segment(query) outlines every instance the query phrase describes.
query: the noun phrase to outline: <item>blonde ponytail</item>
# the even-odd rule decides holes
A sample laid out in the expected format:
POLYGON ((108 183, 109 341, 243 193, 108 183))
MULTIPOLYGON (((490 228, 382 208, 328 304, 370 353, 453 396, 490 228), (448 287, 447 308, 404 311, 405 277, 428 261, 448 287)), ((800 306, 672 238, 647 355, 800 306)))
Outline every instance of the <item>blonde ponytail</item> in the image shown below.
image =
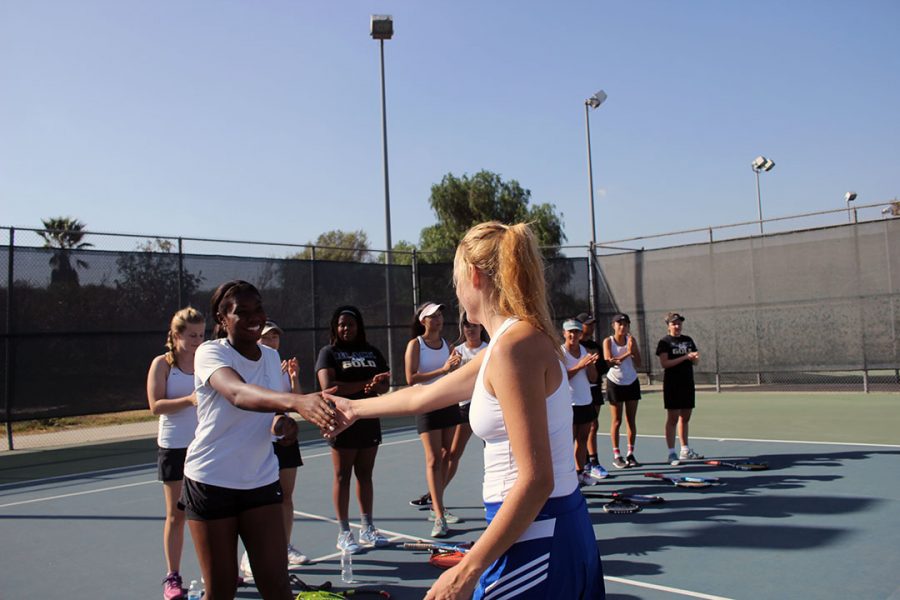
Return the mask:
POLYGON ((183 333, 186 329, 188 324, 205 324, 205 319, 201 312, 190 306, 187 306, 174 314, 170 323, 170 327, 167 334, 165 360, 170 367, 175 366, 177 358, 176 354, 175 335, 183 333))
POLYGON ((528 224, 519 224, 508 226, 498 222, 487 222, 472 227, 466 234, 457 249, 454 271, 454 280, 466 275, 466 265, 472 265, 489 278, 492 284, 491 302, 499 313, 520 318, 548 336, 558 348, 561 341, 551 319, 544 272, 544 264, 535 235, 528 224))

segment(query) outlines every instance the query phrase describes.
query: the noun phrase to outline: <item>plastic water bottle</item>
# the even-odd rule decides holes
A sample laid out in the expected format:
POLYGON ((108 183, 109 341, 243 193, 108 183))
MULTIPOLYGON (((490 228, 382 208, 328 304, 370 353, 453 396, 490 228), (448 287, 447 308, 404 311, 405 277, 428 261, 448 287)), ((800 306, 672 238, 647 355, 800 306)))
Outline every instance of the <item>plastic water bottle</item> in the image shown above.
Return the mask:
POLYGON ((201 600, 202 594, 201 586, 196 580, 192 580, 190 584, 187 596, 187 600, 201 600))
POLYGON ((341 556, 341 579, 343 583, 350 583, 353 581, 352 558, 352 554, 347 549, 343 549, 341 556))

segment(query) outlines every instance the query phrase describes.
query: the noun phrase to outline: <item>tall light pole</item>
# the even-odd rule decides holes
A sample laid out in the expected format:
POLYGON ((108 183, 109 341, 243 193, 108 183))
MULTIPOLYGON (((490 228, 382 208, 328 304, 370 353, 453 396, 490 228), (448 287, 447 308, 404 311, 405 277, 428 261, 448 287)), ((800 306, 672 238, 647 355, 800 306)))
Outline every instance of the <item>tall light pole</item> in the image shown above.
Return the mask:
POLYGON ((607 95, 602 89, 584 101, 585 109, 585 117, 586 133, 589 188, 590 209, 592 233, 592 244, 596 246, 596 228, 595 213, 594 192, 592 168, 591 138, 590 134, 589 113, 589 109, 596 109, 607 99, 607 95))
POLYGON ((761 171, 769 172, 775 165, 775 162, 760 155, 758 156, 752 161, 751 166, 756 175, 756 181, 757 201, 758 213, 759 229, 761 236, 763 233, 763 221, 761 205, 760 184, 759 176, 761 171))
POLYGON ((589 255, 588 273, 589 279, 589 301, 592 315, 597 315, 596 297, 594 271, 596 239, 596 227, 595 212, 594 191, 592 167, 591 138, 590 134, 589 113, 590 109, 597 109, 607 98, 607 94, 601 89, 584 102, 585 112, 589 189, 591 230, 592 234, 589 255))
POLYGON ((857 198, 857 193, 850 191, 845 194, 845 199, 847 206, 848 218, 848 222, 856 222, 856 214, 855 210, 851 212, 850 204, 857 198))
POLYGON ((371 15, 370 26, 370 33, 372 38, 379 41, 380 47, 381 101, 382 115, 383 163, 384 175, 385 223, 387 249, 385 259, 386 309, 387 343, 388 347, 388 359, 391 365, 395 364, 393 360, 392 327, 391 277, 390 266, 392 262, 392 250, 390 204, 387 131, 386 120, 386 102, 384 56, 384 40, 391 40, 393 33, 393 21, 391 15, 371 15))

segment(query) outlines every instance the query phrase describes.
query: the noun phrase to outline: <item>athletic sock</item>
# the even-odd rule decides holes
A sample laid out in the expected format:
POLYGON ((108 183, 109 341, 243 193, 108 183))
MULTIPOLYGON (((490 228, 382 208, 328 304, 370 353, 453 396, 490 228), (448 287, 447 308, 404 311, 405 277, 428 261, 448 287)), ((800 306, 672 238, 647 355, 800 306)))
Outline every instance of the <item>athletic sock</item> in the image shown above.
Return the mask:
POLYGON ((628 447, 628 455, 633 455, 634 453, 634 446, 630 445, 628 447))
POLYGON ((675 453, 675 449, 674 447, 670 447, 668 450, 670 454, 674 454, 675 453))
POLYGON ((613 450, 614 458, 619 457, 621 457, 621 454, 619 448, 614 448, 613 450))
POLYGON ((350 531, 350 527, 349 520, 340 520, 339 523, 340 528, 342 532, 349 531, 350 531))
POLYGON ((589 462, 590 464, 595 465, 599 465, 599 461, 598 456, 597 454, 593 454, 588 456, 589 462))
POLYGON ((365 528, 372 525, 372 519, 371 515, 365 514, 361 514, 361 523, 363 527, 364 528, 365 528))

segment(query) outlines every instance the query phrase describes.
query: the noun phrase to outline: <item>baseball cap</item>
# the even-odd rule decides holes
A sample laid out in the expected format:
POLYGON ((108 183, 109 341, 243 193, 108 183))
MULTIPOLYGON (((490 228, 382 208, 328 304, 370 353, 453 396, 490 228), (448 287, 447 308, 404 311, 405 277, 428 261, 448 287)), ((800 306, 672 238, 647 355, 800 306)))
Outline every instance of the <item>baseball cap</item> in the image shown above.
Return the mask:
POLYGON ((283 334, 283 330, 273 321, 267 320, 262 330, 260 335, 264 335, 269 332, 273 330, 277 331, 281 335, 283 334))
POLYGON ((682 322, 686 319, 682 315, 676 312, 669 312, 664 320, 668 324, 677 321, 682 322))
POLYGON ((438 304, 430 302, 425 304, 419 312, 418 318, 421 323, 424 319, 433 315, 444 308, 444 304, 438 304))
POLYGON ((623 322, 631 324, 630 323, 630 318, 627 314, 623 313, 619 313, 615 315, 614 315, 612 319, 612 322, 623 322))
POLYGON ((582 331, 582 322, 576 319, 567 319, 563 324, 563 330, 566 331, 575 330, 582 331))
POLYGON ((590 314, 586 312, 582 312, 574 318, 579 321, 583 324, 590 324, 595 322, 595 318, 590 314))

